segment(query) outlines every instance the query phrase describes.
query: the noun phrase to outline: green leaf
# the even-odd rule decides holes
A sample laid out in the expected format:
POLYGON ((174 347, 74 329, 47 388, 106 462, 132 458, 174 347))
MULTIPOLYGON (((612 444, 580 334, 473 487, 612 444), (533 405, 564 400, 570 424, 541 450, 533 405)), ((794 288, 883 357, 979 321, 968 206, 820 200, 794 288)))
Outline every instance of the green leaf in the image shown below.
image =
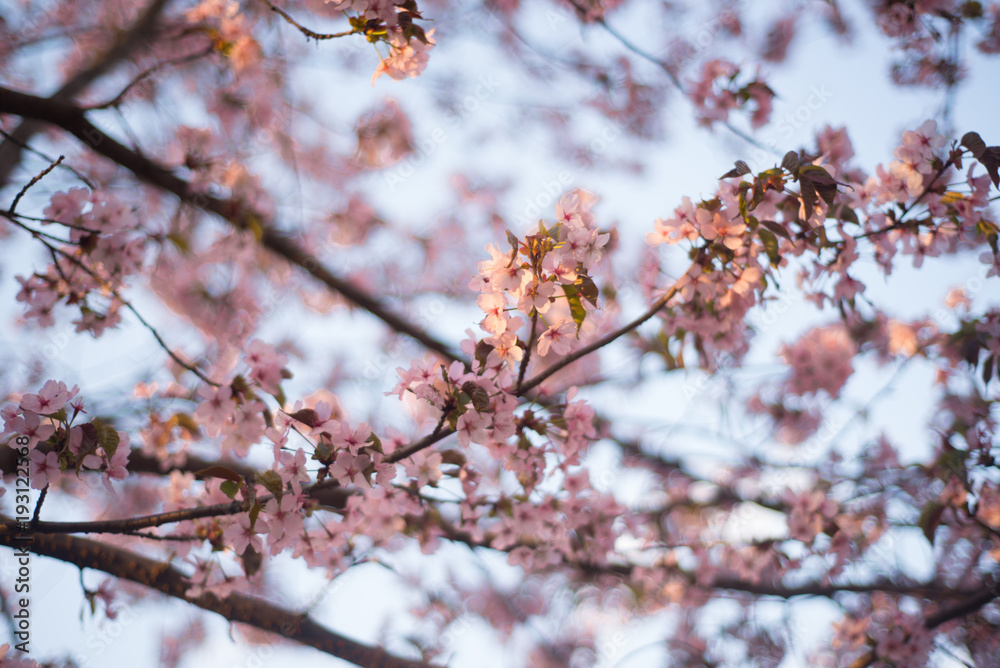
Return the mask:
POLYGON ((490 344, 486 343, 483 339, 477 342, 475 353, 476 360, 480 362, 480 369, 485 369, 488 357, 493 348, 490 344))
POLYGON ((563 289, 569 303, 571 315, 573 320, 577 326, 577 335, 586 317, 586 311, 581 302, 581 297, 579 292, 574 285, 562 285, 563 289))
POLYGON ((769 259, 771 266, 777 268, 780 262, 781 257, 778 251, 778 242, 774 234, 761 226, 757 232, 763 244, 769 259))
POLYGON ((992 378, 996 359, 995 355, 990 355, 987 359, 983 367, 982 376, 984 384, 988 384, 992 378))
POLYGON ((276 471, 268 470, 257 474, 257 481, 261 484, 278 499, 279 503, 284 492, 284 484, 280 476, 276 471))
POLYGON ((800 184, 800 192, 804 206, 806 221, 810 217, 815 208, 818 199, 816 190, 811 181, 803 179, 800 184))
POLYGON ((963 359, 973 368, 977 367, 979 355, 982 345, 978 338, 974 336, 969 336, 962 340, 960 349, 963 359))
POLYGON ((251 577, 259 571, 262 565, 263 560, 263 556, 248 544, 243 554, 239 556, 244 568, 245 573, 247 577, 251 577))
POLYGON ((809 183, 812 188, 828 205, 832 207, 837 191, 837 185, 849 185, 836 181, 823 167, 816 165, 807 165, 799 169, 799 180, 804 191, 806 183, 809 183))
POLYGON ((109 458, 114 456, 120 442, 120 438, 117 431, 99 418, 94 418, 91 422, 95 428, 97 441, 107 454, 109 458))
POLYGON ((856 225, 861 225, 858 217, 854 210, 845 204, 841 203, 830 207, 827 214, 827 218, 829 218, 852 223, 856 225))
POLYGON ((226 480, 221 483, 220 487, 221 491, 229 497, 229 498, 234 499, 239 490, 239 484, 230 480, 226 480))
POLYGON ((199 424, 187 413, 177 412, 167 421, 167 425, 171 427, 176 426, 187 432, 190 437, 195 438, 199 437, 201 433, 199 424))
POLYGON ((421 26, 414 24, 410 24, 404 28, 403 32, 408 41, 414 37, 415 37, 425 44, 430 46, 430 42, 421 26))
POLYGON ((372 433, 369 437, 366 442, 371 444, 370 446, 372 450, 384 454, 383 446, 380 439, 376 434, 372 433))
POLYGON ((465 465, 467 461, 465 454, 456 449, 447 449, 440 451, 440 453, 443 463, 455 465, 460 467, 465 465))
POLYGON ((236 399, 239 396, 248 396, 250 390, 250 386, 244 377, 240 373, 233 378, 230 384, 236 399))

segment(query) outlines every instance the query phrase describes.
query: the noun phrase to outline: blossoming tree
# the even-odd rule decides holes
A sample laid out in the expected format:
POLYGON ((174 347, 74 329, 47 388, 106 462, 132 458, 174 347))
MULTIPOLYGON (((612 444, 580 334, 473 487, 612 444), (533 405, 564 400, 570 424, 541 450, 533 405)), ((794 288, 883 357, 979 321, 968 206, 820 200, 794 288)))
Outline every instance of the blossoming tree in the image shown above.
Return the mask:
MULTIPOLYGON (((246 643, 299 643, 359 666, 501 665, 468 644, 470 624, 521 666, 640 665, 639 638, 651 639, 661 665, 989 665, 1000 648, 1000 479, 995 458, 1000 339, 998 226, 991 206, 1000 183, 996 128, 957 128, 963 82, 999 50, 1000 4, 946 0, 776 3, 762 10, 740 0, 705 3, 352 0, 117 0, 110 2, 23 2, 0 15, 0 164, 3 279, 16 299, 5 314, 17 327, 2 366, 1 606, 10 631, 0 661, 14 667, 71 660, 38 644, 45 620, 31 611, 48 586, 34 568, 44 556, 78 568, 86 616, 112 621, 126 609, 148 614, 170 597, 207 612, 163 633, 161 664, 176 667, 213 634, 207 620, 221 615, 246 643), (875 167, 858 164, 848 128, 820 127, 806 143, 782 145, 771 131, 783 90, 767 77, 803 61, 815 72, 838 67, 800 36, 821 33, 846 43, 867 25, 892 58, 891 83, 944 102, 935 119, 914 121, 875 167), (670 201, 647 189, 660 218, 616 224, 601 212, 623 174, 641 181, 654 168, 669 114, 724 144, 734 167, 670 201), (288 590, 296 577, 324 582, 331 592, 355 571, 389 579, 408 609, 390 614, 378 638, 352 638, 288 590), (716 432, 730 443, 724 460, 707 466, 683 431, 656 434, 676 405, 711 404, 746 427, 716 432), (923 315, 909 317, 865 283, 938 270, 953 257, 971 279, 948 292, 947 307, 911 293, 923 315), (896 408, 885 421, 866 420, 898 386, 865 394, 856 387, 922 369, 924 413, 896 408), (557 177, 533 181, 526 208, 509 202, 521 170, 548 153, 557 177), (767 318, 794 301, 809 325, 776 332, 767 318), (824 600, 826 620, 807 634, 801 603, 824 600), (103 358, 91 366, 72 356, 81 337, 103 358), (921 427, 923 443, 900 443, 895 424, 921 427), (501 100, 492 97, 511 71, 518 82, 501 100), (705 389, 719 378, 728 387, 721 397, 705 389)), ((805 106, 786 122, 803 125, 825 97, 819 80, 805 106)), ((369 614, 364 600, 348 600, 353 615, 369 614)), ((677 165, 694 165, 694 156, 669 154, 677 165)))

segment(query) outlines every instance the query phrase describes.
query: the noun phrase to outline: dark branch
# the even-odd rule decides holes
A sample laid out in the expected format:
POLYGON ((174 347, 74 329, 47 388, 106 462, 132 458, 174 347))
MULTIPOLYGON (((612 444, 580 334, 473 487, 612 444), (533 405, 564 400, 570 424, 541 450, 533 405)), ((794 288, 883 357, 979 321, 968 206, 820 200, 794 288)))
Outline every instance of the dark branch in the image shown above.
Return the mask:
POLYGON ((286 610, 262 599, 232 592, 222 599, 210 591, 197 595, 188 592, 192 585, 183 574, 167 563, 157 561, 124 549, 83 538, 65 535, 32 535, 27 538, 0 534, 0 545, 15 548, 25 547, 33 553, 58 559, 85 568, 103 571, 119 578, 133 581, 220 615, 232 622, 241 622, 315 648, 328 654, 365 668, 431 668, 430 664, 417 660, 408 660, 393 655, 379 648, 366 645, 341 635, 314 622, 307 615, 286 610))
POLYGON ((409 336, 450 361, 463 361, 450 347, 390 310, 377 299, 348 281, 332 273, 303 249, 291 238, 262 223, 259 217, 237 200, 222 199, 195 192, 188 183, 162 166, 116 141, 88 121, 83 110, 74 104, 51 98, 43 98, 0 87, 0 114, 12 114, 53 124, 72 134, 97 153, 126 168, 143 181, 173 194, 185 203, 223 218, 236 229, 255 233, 264 247, 307 273, 354 304, 370 312, 398 332, 409 336))

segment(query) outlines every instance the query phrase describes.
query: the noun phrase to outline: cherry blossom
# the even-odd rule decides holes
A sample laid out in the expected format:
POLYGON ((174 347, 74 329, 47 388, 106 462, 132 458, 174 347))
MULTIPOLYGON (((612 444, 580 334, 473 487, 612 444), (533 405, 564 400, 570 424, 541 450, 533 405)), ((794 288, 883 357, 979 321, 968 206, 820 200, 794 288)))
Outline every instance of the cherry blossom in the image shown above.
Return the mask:
MULTIPOLYGON (((89 573, 72 591, 88 615, 114 617, 155 589, 239 622, 238 642, 275 632, 361 666, 468 662, 457 634, 474 623, 479 641, 521 666, 609 665, 638 651, 618 630, 654 638, 672 666, 780 663, 794 657, 813 665, 991 664, 1000 648, 995 629, 1000 496, 995 473, 1000 344, 997 139, 972 100, 983 95, 981 67, 997 48, 998 3, 882 2, 859 7, 891 65, 871 72, 912 89, 914 104, 880 105, 895 134, 872 143, 819 79, 795 83, 787 68, 838 75, 857 26, 831 2, 810 13, 800 8, 583 0, 541 13, 513 0, 479 6, 394 0, 200 2, 54 4, 45 11, 7 12, 0 24, 0 58, 9 82, 0 87, 1 250, 16 303, 3 365, 0 547, 17 549, 26 517, 37 517, 29 550, 89 573), (404 585, 407 610, 391 611, 386 628, 407 628, 408 643, 353 639, 348 630, 285 605, 292 580, 332 593, 346 578, 362 593, 404 585), (690 141, 669 142, 696 125, 714 136, 690 141), (95 565, 115 578, 91 585, 95 565)), ((196 621, 167 632, 160 658, 170 666, 215 632, 196 621)), ((45 624, 45 601, 33 599, 32 621, 45 624)), ((31 665, 5 644, 2 662, 31 665)))

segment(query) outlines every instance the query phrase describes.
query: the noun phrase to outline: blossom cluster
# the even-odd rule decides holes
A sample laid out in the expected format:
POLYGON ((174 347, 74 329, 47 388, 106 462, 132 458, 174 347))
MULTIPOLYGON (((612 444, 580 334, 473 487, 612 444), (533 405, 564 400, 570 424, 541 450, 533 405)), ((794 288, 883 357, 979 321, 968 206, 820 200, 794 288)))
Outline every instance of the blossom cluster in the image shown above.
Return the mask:
POLYGON ((133 210, 122 202, 114 193, 98 190, 92 192, 84 188, 73 188, 54 194, 44 213, 43 226, 58 224, 66 228, 68 238, 64 243, 49 242, 54 260, 43 273, 35 273, 28 277, 16 276, 21 288, 16 298, 27 306, 24 316, 44 327, 55 324, 54 309, 60 301, 79 310, 79 317, 74 323, 78 332, 86 331, 97 337, 120 322, 121 301, 113 297, 104 305, 97 305, 112 291, 120 289, 127 278, 140 270, 143 262, 145 239, 139 232, 138 220, 133 210))
POLYGON ((700 124, 710 127, 717 122, 727 123, 730 112, 739 109, 749 102, 755 103, 751 118, 751 124, 755 129, 766 125, 771 115, 774 92, 760 79, 756 78, 744 84, 736 84, 741 71, 734 63, 721 59, 714 59, 704 64, 700 80, 694 81, 688 95, 698 110, 700 124))
POLYGON ((524 358, 526 345, 535 345, 538 355, 544 357, 552 353, 563 356, 570 351, 589 312, 597 306, 597 289, 590 276, 611 236, 595 228, 591 209, 597 200, 591 193, 578 189, 562 196, 555 208, 556 224, 547 230, 541 220, 538 234, 529 235, 522 241, 509 234, 511 250, 506 252, 491 244, 486 247, 492 258, 478 263, 478 275, 470 282, 470 288, 481 293, 477 302, 485 315, 479 328, 491 335, 484 340, 490 349, 487 365, 513 367, 524 358), (539 334, 526 344, 516 335, 525 323, 519 316, 511 316, 509 312, 515 309, 542 326, 540 333, 533 323, 532 330, 539 334))
POLYGON ((104 485, 111 491, 111 480, 123 480, 126 476, 130 451, 128 434, 116 430, 98 418, 74 425, 78 417, 86 412, 77 386, 70 388, 62 381, 48 380, 38 392, 21 395, 18 405, 5 405, 0 412, 5 427, 0 434, 0 442, 9 442, 13 435, 27 437, 30 482, 34 489, 43 489, 50 485, 56 485, 67 471, 102 471, 104 485))

